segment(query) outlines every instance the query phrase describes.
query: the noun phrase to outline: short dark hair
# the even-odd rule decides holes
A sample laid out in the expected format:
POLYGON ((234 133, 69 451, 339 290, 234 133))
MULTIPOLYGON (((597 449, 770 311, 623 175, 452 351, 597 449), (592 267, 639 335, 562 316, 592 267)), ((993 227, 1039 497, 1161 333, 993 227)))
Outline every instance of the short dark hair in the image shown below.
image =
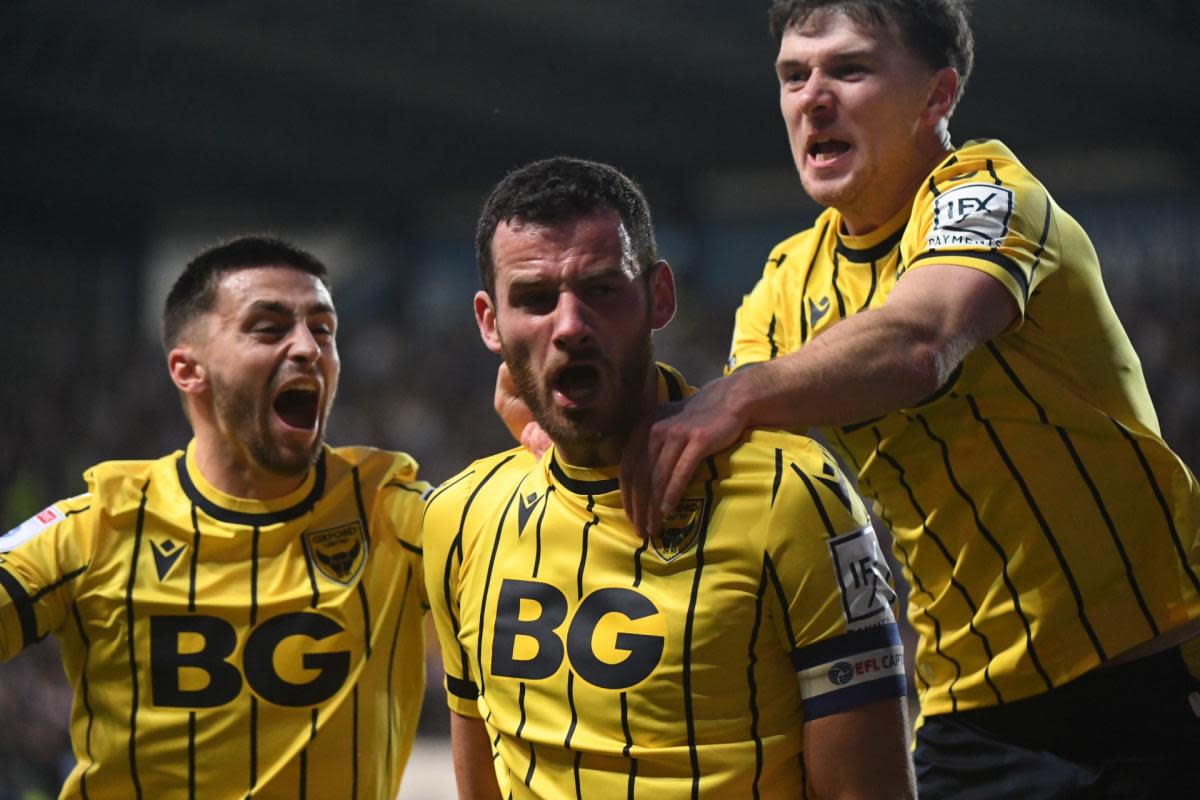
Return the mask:
POLYGON ((495 270, 491 246, 497 226, 515 219, 540 224, 552 224, 579 218, 598 210, 607 209, 617 212, 630 237, 635 257, 643 272, 658 259, 649 205, 635 182, 612 166, 582 159, 560 156, 530 163, 509 173, 496 185, 483 206, 476 230, 476 256, 483 288, 493 297, 495 293, 495 270))
POLYGON ((280 239, 263 235, 249 235, 236 238, 206 249, 190 261, 175 282, 166 299, 162 320, 162 342, 168 352, 177 344, 182 330, 196 317, 213 309, 217 299, 217 282, 225 273, 255 267, 284 266, 314 275, 328 288, 329 284, 328 271, 324 264, 311 254, 280 239))
POLYGON ((842 13, 858 24, 885 24, 890 20, 896 23, 906 44, 922 61, 935 70, 948 66, 953 67, 960 76, 955 104, 962 96, 974 64, 974 40, 968 19, 967 0, 774 0, 768 12, 770 34, 779 42, 787 30, 801 27, 817 11, 828 10, 842 13))

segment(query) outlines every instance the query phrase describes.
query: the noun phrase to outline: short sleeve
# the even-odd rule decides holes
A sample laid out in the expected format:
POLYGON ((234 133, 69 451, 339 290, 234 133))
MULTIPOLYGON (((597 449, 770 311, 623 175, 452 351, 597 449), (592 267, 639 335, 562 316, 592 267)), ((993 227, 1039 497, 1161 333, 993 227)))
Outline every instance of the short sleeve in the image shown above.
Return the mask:
POLYGON ((797 672, 806 719, 815 719, 888 697, 902 697, 906 691, 902 647, 895 619, 892 576, 862 502, 828 453, 812 442, 810 449, 786 453, 787 464, 771 515, 767 545, 771 577, 788 610, 780 628, 797 672))
POLYGON ((751 292, 745 296, 736 313, 730 352, 725 367, 725 373, 729 374, 744 366, 771 360, 781 352, 775 297, 778 269, 782 260, 777 252, 772 252, 761 277, 751 292))
POLYGON ((86 494, 53 504, 0 537, 0 660, 6 660, 51 632, 59 630, 65 620, 79 582, 89 563, 88 552, 93 541, 98 512, 92 511, 92 495, 86 494))
POLYGON ((424 564, 425 586, 439 644, 445 675, 444 685, 448 705, 452 711, 468 717, 481 717, 477 705, 478 685, 471 672, 469 656, 460 641, 459 579, 462 562, 462 525, 463 511, 474 483, 468 473, 449 480, 430 495, 423 518, 424 564))
MULTIPOLYGON (((390 528, 401 547, 415 558, 418 574, 423 574, 422 517, 426 499, 432 491, 431 485, 424 481, 394 478, 384 485, 380 493, 377 513, 390 528)), ((423 580, 417 582, 417 592, 423 607, 428 607, 423 580)))
POLYGON ((1053 202, 1043 187, 1016 160, 965 158, 937 169, 917 195, 910 224, 902 243, 904 262, 908 270, 934 264, 964 266, 984 272, 1003 284, 1019 305, 1022 316, 1035 287, 1055 268, 1047 253, 1055 252, 1053 202))

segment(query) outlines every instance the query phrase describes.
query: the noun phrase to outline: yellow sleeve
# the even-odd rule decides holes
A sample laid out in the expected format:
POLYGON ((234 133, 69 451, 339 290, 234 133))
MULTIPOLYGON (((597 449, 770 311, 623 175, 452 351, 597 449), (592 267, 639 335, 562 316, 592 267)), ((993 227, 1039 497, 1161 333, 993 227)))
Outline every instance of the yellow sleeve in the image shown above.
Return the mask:
POLYGON ((806 720, 841 712, 887 697, 903 697, 906 691, 902 648, 895 619, 892 577, 861 500, 830 455, 814 442, 804 440, 804 446, 786 449, 784 474, 771 514, 767 535, 768 573, 787 611, 775 624, 788 648, 799 679, 806 720))
POLYGON ((478 684, 471 668, 471 658, 458 637, 460 627, 459 580, 463 554, 463 520, 464 510, 475 483, 471 472, 452 478, 432 493, 426 505, 423 523, 425 589, 433 618, 445 673, 444 685, 448 705, 452 711, 470 717, 481 717, 477 706, 478 684))
POLYGON ((725 374, 729 374, 744 366, 771 360, 782 352, 780 329, 783 316, 777 313, 777 278, 781 261, 782 244, 773 251, 767 261, 761 277, 751 292, 745 296, 736 313, 731 348, 725 367, 725 374))
POLYGON ((92 510, 92 495, 86 494, 53 504, 0 537, 0 660, 6 660, 51 632, 58 631, 65 621, 79 582, 89 565, 89 554, 99 513, 92 510))
POLYGON ((1054 224, 1053 201, 1045 189, 1015 159, 969 157, 939 168, 916 196, 912 217, 902 243, 902 254, 907 270, 933 264, 964 266, 984 272, 1002 283, 1017 302, 1023 317, 1028 300, 1039 283, 1056 268, 1057 234, 1054 224))

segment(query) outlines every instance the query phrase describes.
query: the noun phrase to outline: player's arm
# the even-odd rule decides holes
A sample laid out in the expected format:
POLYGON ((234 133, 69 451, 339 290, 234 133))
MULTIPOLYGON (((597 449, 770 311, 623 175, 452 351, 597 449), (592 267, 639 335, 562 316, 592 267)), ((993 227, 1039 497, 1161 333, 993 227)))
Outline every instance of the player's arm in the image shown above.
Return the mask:
POLYGON ((66 619, 69 607, 78 585, 88 565, 85 549, 90 542, 94 516, 88 513, 91 506, 91 495, 81 496, 53 504, 20 525, 0 536, 0 660, 7 660, 48 633, 59 629, 66 619))
POLYGON ((907 739, 909 729, 905 701, 901 698, 890 698, 842 712, 805 722, 803 730, 805 769, 816 795, 824 800, 910 800, 916 797, 915 777, 907 739))
POLYGON ((470 717, 451 712, 451 747, 457 787, 460 800, 493 800, 501 796, 495 773, 491 745, 485 724, 482 719, 470 717))
POLYGON ((645 452, 628 454, 622 470, 623 500, 631 520, 645 532, 654 532, 663 509, 673 508, 702 459, 731 445, 747 427, 776 427, 803 431, 815 425, 847 425, 917 404, 938 390, 972 349, 1002 333, 1020 313, 1016 300, 1002 282, 978 270, 952 265, 930 265, 905 273, 882 308, 861 312, 833 326, 802 349, 712 382, 678 408, 674 415, 657 421, 648 432, 645 452))

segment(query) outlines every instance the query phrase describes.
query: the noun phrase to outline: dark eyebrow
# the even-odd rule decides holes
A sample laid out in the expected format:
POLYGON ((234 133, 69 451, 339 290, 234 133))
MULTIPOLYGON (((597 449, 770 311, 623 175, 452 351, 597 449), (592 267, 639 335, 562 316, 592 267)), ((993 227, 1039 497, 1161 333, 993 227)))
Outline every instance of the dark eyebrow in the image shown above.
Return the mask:
MULTIPOLYGON (((266 312, 286 316, 294 316, 292 308, 278 301, 268 300, 259 300, 253 302, 248 309, 252 312, 266 312)), ((307 315, 328 314, 336 316, 336 312, 330 304, 319 302, 310 306, 307 310, 307 315)))
MULTIPOLYGON (((836 66, 849 62, 874 60, 878 56, 869 50, 857 50, 843 53, 838 53, 830 55, 827 60, 836 66)), ((808 66, 808 62, 800 59, 791 58, 776 61, 776 69, 783 69, 808 66)))

